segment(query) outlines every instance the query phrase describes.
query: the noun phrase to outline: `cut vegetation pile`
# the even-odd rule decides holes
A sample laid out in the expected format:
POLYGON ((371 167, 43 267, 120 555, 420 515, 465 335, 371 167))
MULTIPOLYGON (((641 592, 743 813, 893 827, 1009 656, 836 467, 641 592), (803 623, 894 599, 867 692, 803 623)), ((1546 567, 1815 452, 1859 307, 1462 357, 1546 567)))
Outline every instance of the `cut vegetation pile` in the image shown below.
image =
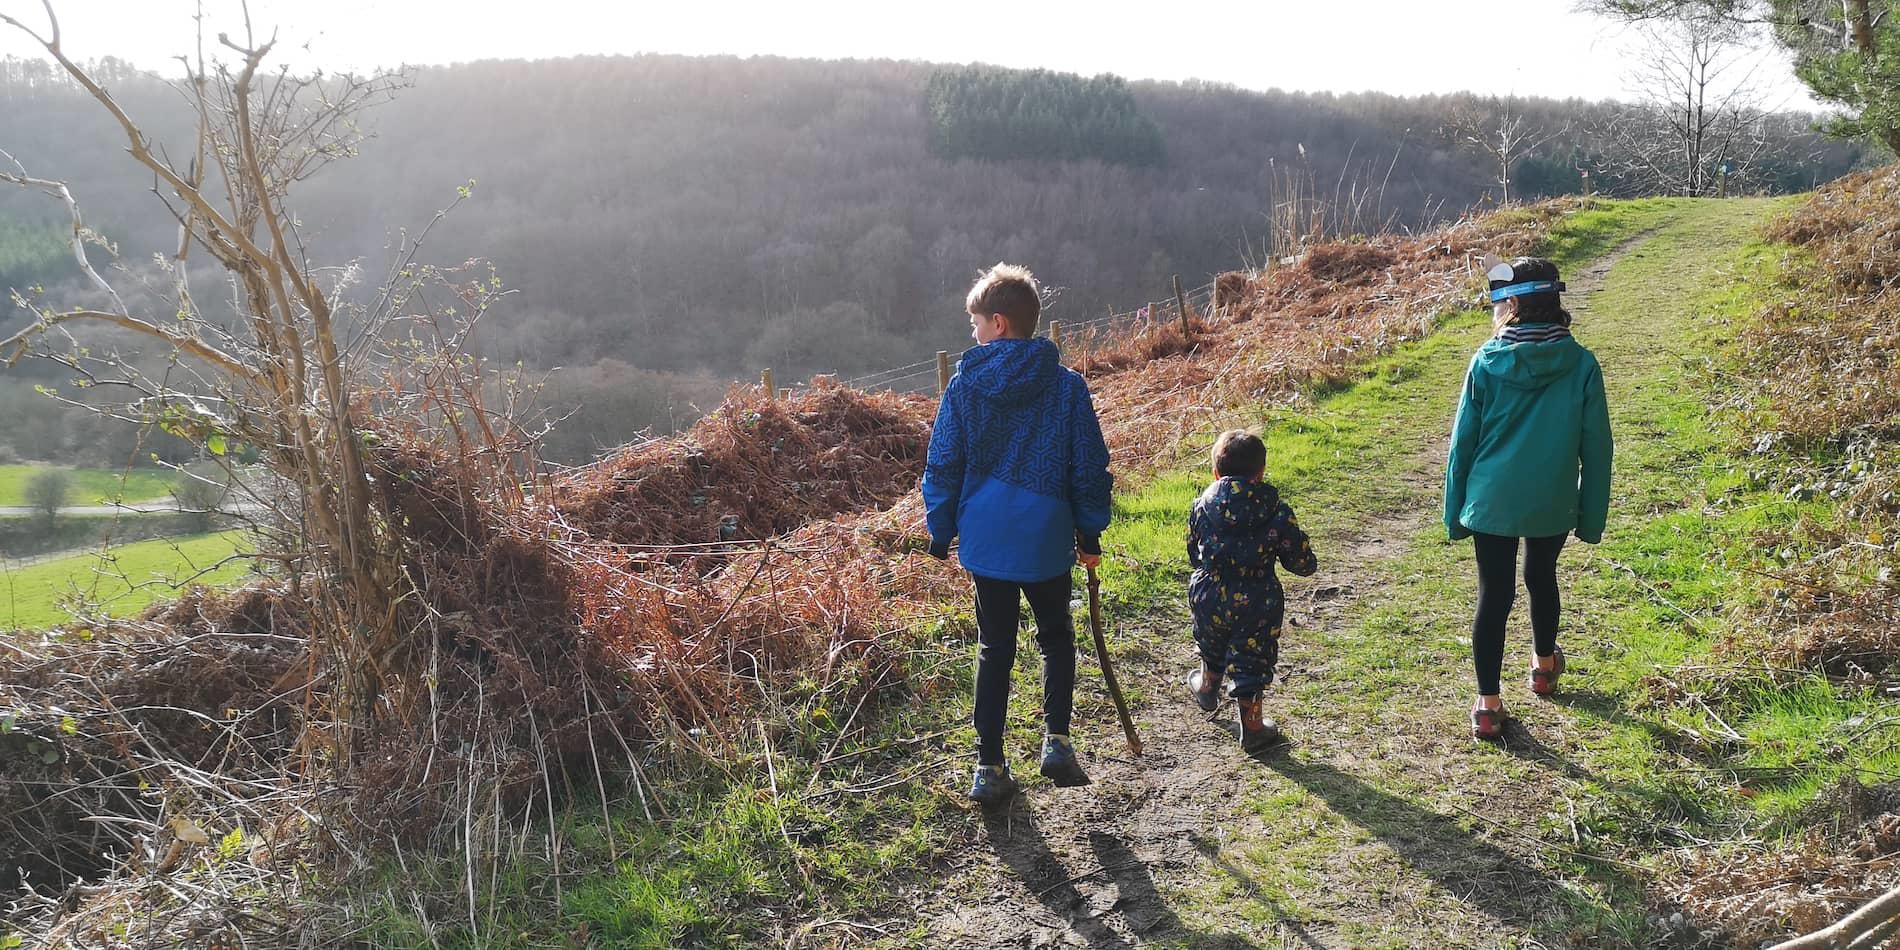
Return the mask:
POLYGON ((665 547, 775 537, 812 521, 847 512, 885 507, 915 489, 923 467, 934 403, 921 396, 862 392, 821 380, 788 402, 761 399, 754 389, 734 389, 722 405, 680 437, 622 451, 582 471, 558 488, 557 506, 568 528, 590 537, 626 545, 665 547))
MULTIPOLYGON (((924 548, 918 484, 935 401, 821 385, 777 401, 735 388, 720 409, 682 435, 617 452, 598 464, 525 491, 477 482, 446 440, 421 438, 384 423, 372 444, 380 516, 402 526, 405 568, 420 595, 398 667, 431 672, 416 682, 390 682, 345 788, 317 789, 290 772, 290 763, 324 758, 311 710, 324 708, 332 683, 311 677, 301 619, 271 590, 194 595, 136 620, 62 631, 33 644, 0 643, 0 854, 26 855, 27 881, 44 888, 107 877, 115 885, 79 893, 76 903, 22 898, 10 915, 36 932, 104 932, 114 919, 193 921, 213 907, 243 904, 243 913, 218 912, 226 928, 266 934, 298 927, 294 910, 255 896, 259 889, 152 887, 151 870, 197 867, 200 881, 241 880, 255 870, 307 859, 275 843, 320 840, 355 852, 438 833, 472 864, 499 860, 506 820, 611 783, 643 795, 638 762, 689 750, 716 759, 792 692, 856 717, 868 698, 914 697, 912 672, 904 663, 912 611, 963 588, 955 568, 917 555, 924 548), (209 870, 222 863, 254 870, 222 878, 209 870)), ((1221 278, 1218 310, 1180 328, 1151 325, 1066 357, 1089 375, 1120 478, 1149 468, 1227 413, 1350 378, 1356 366, 1469 304, 1478 253, 1523 254, 1580 201, 1559 201, 1462 222, 1431 235, 1314 246, 1299 263, 1256 277, 1221 278)), ((800 746, 801 736, 767 735, 767 741, 800 746)))
POLYGON ((1089 377, 1119 478, 1152 468, 1191 435, 1221 425, 1228 412, 1339 385, 1352 377, 1363 362, 1430 331, 1445 313, 1468 308, 1478 293, 1475 263, 1483 253, 1509 257, 1532 253, 1557 219, 1591 206, 1587 199, 1560 199, 1463 220, 1434 232, 1415 236, 1379 235, 1362 242, 1321 242, 1291 264, 1256 276, 1230 272, 1216 280, 1213 312, 1195 320, 1190 340, 1174 321, 1146 326, 1065 358, 1089 377))

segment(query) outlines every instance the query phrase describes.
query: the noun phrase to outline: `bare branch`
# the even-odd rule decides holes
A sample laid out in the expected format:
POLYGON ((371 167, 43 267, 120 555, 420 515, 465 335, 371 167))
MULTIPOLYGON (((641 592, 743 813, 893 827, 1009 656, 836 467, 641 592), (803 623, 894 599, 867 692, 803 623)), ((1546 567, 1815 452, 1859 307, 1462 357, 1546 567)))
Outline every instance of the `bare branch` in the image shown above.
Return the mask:
POLYGON ((24 168, 10 153, 0 148, 0 154, 19 169, 19 174, 0 172, 0 179, 23 187, 36 188, 60 200, 66 205, 71 221, 71 248, 77 264, 90 281, 110 297, 117 312, 129 316, 129 311, 117 291, 93 269, 84 249, 84 228, 77 202, 64 182, 28 177, 24 168))
POLYGON ((122 313, 90 310, 75 310, 61 313, 42 313, 35 323, 0 342, 0 351, 12 350, 3 357, 7 365, 13 365, 23 355, 32 338, 45 330, 75 320, 102 321, 162 341, 175 348, 214 365, 242 381, 255 379, 258 373, 238 359, 215 348, 186 332, 170 330, 122 313))
POLYGON ((1770 950, 1841 950, 1849 947, 1874 946, 1878 941, 1863 943, 1860 938, 1867 934, 1880 932, 1896 918, 1900 918, 1900 888, 1896 888, 1869 902, 1837 923, 1804 936, 1774 945, 1770 950))

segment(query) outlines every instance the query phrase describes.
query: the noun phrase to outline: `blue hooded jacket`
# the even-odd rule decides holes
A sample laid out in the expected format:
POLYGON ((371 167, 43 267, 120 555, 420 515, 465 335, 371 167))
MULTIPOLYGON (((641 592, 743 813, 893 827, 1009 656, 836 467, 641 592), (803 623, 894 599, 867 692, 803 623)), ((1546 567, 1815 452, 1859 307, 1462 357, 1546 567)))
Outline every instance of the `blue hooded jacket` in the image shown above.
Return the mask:
POLYGON ((1275 487, 1262 479, 1219 477, 1197 499, 1190 510, 1187 555, 1191 568, 1189 600, 1197 637, 1226 636, 1237 630, 1245 636, 1262 633, 1278 636, 1284 613, 1284 592, 1274 569, 1276 562, 1294 574, 1311 577, 1319 568, 1316 556, 1291 507, 1282 501, 1275 487))
POLYGON ((965 569, 978 576, 1027 583, 1058 577, 1073 569, 1075 545, 1096 546, 1110 519, 1111 480, 1108 453, 1087 387, 1080 375, 1061 366, 1056 345, 1047 339, 1003 339, 967 350, 944 393, 931 434, 922 489, 933 548, 946 549, 953 538, 962 537, 958 558, 965 569))

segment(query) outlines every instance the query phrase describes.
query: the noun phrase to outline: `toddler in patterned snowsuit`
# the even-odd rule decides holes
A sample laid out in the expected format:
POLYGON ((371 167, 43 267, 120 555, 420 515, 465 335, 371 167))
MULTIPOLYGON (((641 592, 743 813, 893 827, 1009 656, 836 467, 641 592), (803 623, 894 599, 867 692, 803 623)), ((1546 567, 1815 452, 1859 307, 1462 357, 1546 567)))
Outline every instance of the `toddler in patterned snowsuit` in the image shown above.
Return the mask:
POLYGON ((1205 712, 1216 710, 1222 677, 1230 679, 1230 693, 1237 701, 1243 747, 1251 753, 1278 740, 1278 728, 1262 715, 1260 693, 1273 679, 1284 612, 1284 593, 1274 570, 1275 561, 1299 576, 1311 576, 1317 571, 1317 559, 1291 508, 1280 500, 1277 489, 1264 479, 1265 445, 1257 436, 1237 430, 1223 433, 1214 444, 1213 460, 1216 479, 1195 502, 1189 516, 1188 557, 1192 570, 1189 591, 1194 636, 1202 665, 1187 678, 1191 696, 1205 712))

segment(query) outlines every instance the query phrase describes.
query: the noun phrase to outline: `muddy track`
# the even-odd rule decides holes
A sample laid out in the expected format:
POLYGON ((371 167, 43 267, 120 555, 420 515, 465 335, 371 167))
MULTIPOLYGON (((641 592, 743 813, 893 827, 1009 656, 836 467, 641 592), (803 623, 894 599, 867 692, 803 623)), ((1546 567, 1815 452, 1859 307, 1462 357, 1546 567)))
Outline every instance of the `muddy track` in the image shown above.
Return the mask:
MULTIPOLYGON (((1075 790, 1035 784, 1005 809, 986 816, 935 875, 942 885, 918 896, 918 917, 930 946, 1124 948, 1157 942, 1209 948, 1259 946, 1249 938, 1205 932, 1176 915, 1163 891, 1216 886, 1242 893, 1258 904, 1276 902, 1220 849, 1223 841, 1259 839, 1263 821, 1242 806, 1268 772, 1278 772, 1328 799, 1356 782, 1330 766, 1288 768, 1284 747, 1268 752, 1250 769, 1239 751, 1232 702, 1204 716, 1183 698, 1180 679, 1195 665, 1184 595, 1140 617, 1116 617, 1111 637, 1158 646, 1129 654, 1119 675, 1145 692, 1146 703, 1133 710, 1147 753, 1134 761, 1113 730, 1114 713, 1102 693, 1090 656, 1079 671, 1077 720, 1106 724, 1083 752, 1096 784, 1075 790)), ((1354 525, 1320 542, 1322 572, 1312 580, 1293 579, 1288 588, 1289 636, 1348 631, 1382 590, 1385 563, 1397 557, 1438 513, 1435 503, 1447 445, 1443 438, 1422 446, 1404 470, 1390 473, 1419 504, 1404 510, 1360 513, 1354 525)), ((1511 915, 1549 886, 1520 859, 1478 845, 1441 854, 1426 846, 1402 855, 1444 884, 1467 876, 1493 895, 1493 915, 1511 915)), ((1293 648, 1285 655, 1267 703, 1297 742, 1334 761, 1353 755, 1351 741, 1332 734, 1290 695, 1289 684, 1327 680, 1324 668, 1304 668, 1308 651, 1293 648)), ((1651 236, 1648 232, 1628 240, 1571 278, 1568 304, 1581 317, 1614 262, 1651 236)), ((1282 917, 1274 924, 1280 946, 1336 946, 1342 943, 1328 926, 1282 917)), ((1431 760, 1447 736, 1423 736, 1417 754, 1431 760)), ((1019 767, 1029 750, 1010 750, 1019 767)), ((1037 662, 1031 648, 1020 662, 1037 662)))

